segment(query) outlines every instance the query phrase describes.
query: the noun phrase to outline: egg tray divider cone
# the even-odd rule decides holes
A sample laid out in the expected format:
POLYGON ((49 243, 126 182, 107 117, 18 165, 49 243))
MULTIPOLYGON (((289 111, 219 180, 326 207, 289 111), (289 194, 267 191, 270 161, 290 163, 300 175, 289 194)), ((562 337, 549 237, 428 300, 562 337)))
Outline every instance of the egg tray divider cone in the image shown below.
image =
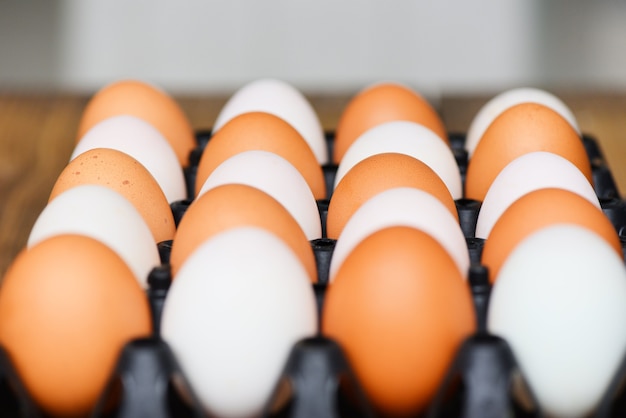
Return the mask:
MULTIPOLYGON (((491 289, 486 268, 479 263, 484 240, 473 237, 481 202, 460 198, 456 203, 462 229, 465 235, 472 264, 467 276, 477 316, 477 332, 464 341, 428 410, 422 416, 430 418, 442 417, 483 418, 511 416, 522 417, 542 417, 540 409, 526 411, 515 402, 511 393, 512 378, 518 369, 515 357, 505 340, 486 333, 486 314, 491 289)), ((206 416, 169 347, 159 336, 161 313, 171 281, 169 262, 172 240, 158 244, 162 264, 150 272, 148 294, 155 333, 152 337, 129 341, 121 352, 111 378, 92 414, 96 417, 126 418, 147 417, 202 417, 206 416), (175 387, 174 381, 186 389, 186 402, 175 387), (113 408, 107 409, 106 404, 111 399, 115 400, 113 408)), ((339 345, 329 338, 318 336, 301 340, 293 348, 281 377, 290 381, 292 397, 280 411, 271 413, 268 405, 263 416, 295 418, 371 417, 375 416, 339 345), (351 391, 351 402, 346 401, 345 388, 351 391)), ((583 141, 591 163, 596 192, 603 210, 618 232, 626 256, 626 208, 596 140, 584 134, 583 141)), ((20 380, 5 351, 0 346, 0 417, 45 417, 32 400, 20 380)), ((626 377, 626 356, 593 417, 626 417, 626 393, 622 393, 621 383, 626 377)), ((313 285, 321 317, 329 270, 335 240, 326 238, 325 231, 322 238, 311 241, 318 268, 318 283, 313 285)), ((195 176, 202 151, 210 139, 210 131, 197 132, 197 148, 190 153, 190 166, 184 170, 189 195, 193 196, 195 176)), ((468 159, 464 148, 465 134, 449 134, 451 146, 464 183, 468 159)), ((323 166, 328 193, 326 199, 317 201, 324 232, 327 212, 337 166, 329 163, 323 166)), ((170 205, 177 225, 192 200, 188 199, 170 205)), ((326 134, 328 150, 332 160, 333 132, 326 134)))

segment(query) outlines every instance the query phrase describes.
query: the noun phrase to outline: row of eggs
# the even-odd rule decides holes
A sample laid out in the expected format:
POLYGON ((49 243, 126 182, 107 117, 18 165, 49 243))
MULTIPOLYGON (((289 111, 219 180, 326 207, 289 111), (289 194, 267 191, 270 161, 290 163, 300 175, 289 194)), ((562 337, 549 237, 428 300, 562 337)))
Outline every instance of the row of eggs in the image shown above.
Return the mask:
MULTIPOLYGON (((431 399, 460 342, 475 330, 475 318, 465 280, 470 263, 453 201, 462 197, 461 179, 441 121, 426 101, 406 87, 387 83, 370 86, 352 100, 341 117, 331 154, 313 110, 302 95, 284 83, 265 79, 241 88, 224 107, 197 166, 194 200, 176 230, 168 203, 186 198, 183 170, 196 143, 182 112, 165 93, 139 82, 116 82, 96 94, 85 109, 72 159, 55 184, 48 204, 32 229, 28 248, 7 274, 0 298, 0 342, 6 347, 33 396, 47 412, 63 414, 88 410, 93 404, 124 340, 149 333, 149 313, 141 291, 150 269, 160 263, 154 243, 174 239, 170 261, 175 280, 166 301, 162 330, 209 412, 227 417, 257 413, 270 394, 291 345, 318 329, 311 283, 318 278, 309 241, 323 236, 316 200, 331 196, 325 234, 336 240, 321 330, 341 343, 369 397, 379 410, 395 415, 422 410, 431 399), (59 350, 50 314, 66 308, 57 325, 79 327, 75 314, 94 293, 102 303, 120 306, 120 316, 111 315, 84 326, 97 333, 109 351, 85 349, 84 335, 59 350), (98 245, 84 238, 57 234, 78 231, 98 236, 126 260, 138 286, 131 290, 112 290, 113 280, 103 282, 111 273, 123 281, 123 263, 87 255, 98 245), (21 304, 30 311, 43 290, 40 319, 50 333, 33 328, 11 310, 21 304), (67 366, 85 355, 82 374, 65 380, 82 388, 60 386, 55 379, 44 381, 41 370, 67 375, 67 366), (338 166, 332 195, 325 187, 321 165, 328 163, 329 153, 338 166), (85 276, 109 289, 79 290, 75 282, 63 284, 70 276, 78 280, 85 276), (54 360, 54 367, 32 360, 43 347, 54 360), (19 348, 19 329, 31 329, 27 349, 19 348), (243 220, 256 228, 233 228, 243 220), (42 280, 56 284, 54 291, 42 285, 42 280), (125 291, 127 306, 116 294, 125 291)), ((464 196, 483 201, 476 234, 486 239, 483 260, 507 246, 495 239, 498 224, 508 217, 518 226, 531 219, 527 213, 539 211, 537 230, 551 223, 597 222, 584 230, 561 226, 543 230, 515 249, 519 265, 498 273, 513 285, 496 285, 490 311, 490 329, 512 340, 514 350, 546 336, 516 338, 511 332, 510 315, 523 315, 528 324, 528 307, 537 303, 536 293, 554 302, 551 292, 537 291, 547 274, 559 281, 566 266, 555 250, 562 251, 576 277, 589 278, 579 264, 606 268, 607 285, 597 284, 597 292, 610 294, 594 299, 585 288, 585 296, 601 304, 592 308, 607 332, 594 341, 606 367, 596 369, 598 383, 560 376, 594 388, 593 393, 578 398, 581 407, 550 392, 564 385, 533 377, 550 369, 531 360, 520 361, 543 407, 554 413, 588 412, 606 385, 625 344, 615 327, 622 314, 615 306, 624 293, 623 266, 611 247, 621 252, 615 231, 600 210, 590 182, 590 167, 572 115, 557 98, 539 90, 519 89, 495 97, 475 118, 465 142, 470 159, 464 196), (545 208, 532 200, 523 207, 520 197, 546 200, 545 208), (489 207, 496 214, 482 233, 489 207), (546 208, 560 208, 549 223, 546 208), (547 254, 554 255, 548 264, 534 261, 547 254), (562 214, 573 214, 577 204, 583 212, 566 220, 562 214), (539 134, 551 120, 548 139, 539 134), (502 121, 515 120, 518 125, 507 129, 502 121), (511 308, 511 297, 520 303, 517 310, 511 308), (598 240, 596 232, 602 231, 607 238, 598 240), (540 284, 526 279, 530 273, 540 284)), ((536 322, 559 317, 535 308, 536 322)), ((530 231, 520 225, 518 242, 530 231)), ((506 237, 511 227, 501 228, 506 237)))

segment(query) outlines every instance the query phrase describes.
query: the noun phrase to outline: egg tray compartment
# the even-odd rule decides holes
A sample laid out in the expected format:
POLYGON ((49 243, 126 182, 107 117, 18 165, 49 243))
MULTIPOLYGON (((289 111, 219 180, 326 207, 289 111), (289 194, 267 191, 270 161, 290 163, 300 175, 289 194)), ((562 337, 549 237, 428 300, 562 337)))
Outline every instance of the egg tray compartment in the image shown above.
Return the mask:
MULTIPOLYGON (((486 268, 479 263, 484 240, 473 237, 480 202, 461 198, 456 202, 462 229, 465 234, 472 264, 468 277, 477 317, 477 332, 463 343, 431 406, 422 416, 429 417, 538 417, 543 415, 537 410, 527 411, 519 406, 511 395, 511 382, 517 368, 515 358, 506 341, 485 332, 487 307, 491 288, 486 268)), ((150 303, 155 334, 151 338, 137 339, 126 344, 120 355, 111 379, 92 415, 96 417, 206 417, 169 347, 159 336, 161 311, 171 282, 169 259, 172 241, 159 243, 162 265, 155 267, 149 277, 148 299, 150 303), (191 399, 184 401, 174 386, 174 379, 186 387, 191 399), (109 410, 104 405, 112 398, 117 399, 116 406, 109 410)), ((297 418, 314 417, 368 417, 375 416, 341 349, 333 340, 318 335, 301 341, 294 346, 282 376, 290 381, 293 397, 279 412, 265 411, 264 416, 297 418)), ((621 199, 611 173, 594 138, 584 135, 583 140, 591 162, 595 188, 603 210, 620 234, 622 249, 626 248, 626 206, 621 199)), ((45 417, 29 397, 4 350, 0 346, 0 417, 45 417)), ((325 232, 322 238, 311 241, 318 268, 318 283, 313 285, 321 317, 329 270, 335 240, 325 238, 325 232)), ((620 392, 620 384, 626 376, 626 357, 594 417, 626 417, 626 394, 620 392)), ((190 164, 185 173, 189 195, 193 192, 197 167, 202 151, 210 138, 210 132, 197 132, 198 147, 190 154, 190 164)), ((467 154, 463 147, 465 136, 461 134, 450 134, 450 143, 464 183, 467 166, 467 154)), ((325 221, 337 166, 327 163, 323 168, 328 192, 327 199, 317 201, 324 232, 325 221)), ((185 200, 171 204, 176 223, 180 221, 192 200, 185 200)), ((334 135, 327 133, 327 144, 331 159, 334 135)))

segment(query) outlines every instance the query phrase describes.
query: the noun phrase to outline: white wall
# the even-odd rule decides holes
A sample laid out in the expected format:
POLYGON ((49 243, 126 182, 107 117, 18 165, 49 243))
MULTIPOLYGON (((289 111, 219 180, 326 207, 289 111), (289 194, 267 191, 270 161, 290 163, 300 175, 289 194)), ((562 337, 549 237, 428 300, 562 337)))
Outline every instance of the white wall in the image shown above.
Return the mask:
POLYGON ((2 0, 0 4, 0 88, 52 88, 68 90, 94 90, 117 77, 137 77, 154 82, 173 92, 199 93, 231 91, 251 79, 267 76, 283 78, 306 91, 348 91, 380 79, 393 79, 411 84, 426 94, 436 94, 442 91, 485 91, 526 84, 545 84, 589 87, 626 88, 626 2, 550 2, 536 0, 420 1, 326 0, 204 1, 126 0, 38 1, 2 0))

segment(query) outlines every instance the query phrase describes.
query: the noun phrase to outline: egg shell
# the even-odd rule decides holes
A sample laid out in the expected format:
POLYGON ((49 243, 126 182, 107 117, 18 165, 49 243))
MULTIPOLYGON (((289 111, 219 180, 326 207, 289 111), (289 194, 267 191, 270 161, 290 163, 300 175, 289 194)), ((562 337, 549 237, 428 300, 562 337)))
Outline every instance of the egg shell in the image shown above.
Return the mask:
POLYGON ((496 222, 483 247, 481 262, 488 267, 490 282, 494 282, 503 263, 515 247, 525 238, 537 230, 554 224, 565 223, 578 225, 587 228, 601 236, 615 251, 619 257, 623 253, 618 235, 610 221, 598 207, 576 193, 567 190, 554 188, 545 188, 530 192, 521 197, 508 207, 496 222))
POLYGON ((346 258, 359 242, 376 231, 392 226, 409 226, 427 233, 437 240, 446 250, 454 260, 462 277, 466 278, 469 269, 470 261, 465 238, 458 222, 440 201, 432 195, 422 190, 405 187, 400 187, 387 190, 377 194, 364 203, 347 222, 336 243, 331 260, 329 277, 331 282, 346 258))
POLYGON ((544 188, 558 188, 568 190, 578 194, 586 199, 599 209, 600 204, 593 188, 585 177, 575 165, 559 155, 546 152, 533 152, 521 156, 512 161, 499 173, 486 194, 478 215, 475 236, 484 239, 489 237, 494 224, 509 206, 523 195, 532 191, 544 188))
POLYGON ((242 152, 229 158, 220 164, 209 176, 204 183, 197 197, 215 187, 226 184, 245 184, 260 189, 274 198, 282 204, 296 220, 309 240, 320 238, 322 233, 321 228, 321 222, 315 199, 304 178, 293 165, 278 155, 266 151, 255 150, 242 152))
POLYGON ((180 267, 199 245, 207 239, 223 231, 242 226, 254 226, 270 231, 283 240, 298 256, 306 270, 312 283, 317 281, 317 274, 315 258, 311 245, 298 223, 280 203, 268 194, 256 188, 241 184, 226 184, 209 190, 197 199, 190 205, 178 226, 172 247, 170 262, 175 278, 180 267))
POLYGON ((470 158, 485 131, 495 118, 505 110, 515 105, 523 103, 537 103, 550 108, 560 114, 572 127, 580 136, 581 132, 576 121, 575 117, 572 112, 562 100, 551 93, 541 89, 525 87, 512 89, 501 93, 494 97, 485 104, 474 117, 467 131, 465 146, 470 158))
POLYGON ((426 233, 410 227, 389 227, 376 232, 361 241, 349 255, 339 270, 334 282, 328 287, 324 307, 322 333, 337 340, 342 347, 369 400, 385 415, 414 416, 426 407, 436 392, 461 342, 475 330, 475 317, 469 289, 451 257, 437 241, 426 233))
POLYGON ((552 109, 536 103, 523 103, 511 107, 500 114, 489 126, 482 137, 468 165, 466 177, 465 192, 465 198, 482 201, 495 178, 506 165, 516 158, 529 152, 544 151, 555 153, 565 158, 577 166, 591 184, 593 184, 591 166, 582 141, 578 134, 565 119, 552 109))
POLYGON ((315 298, 308 275, 298 258, 284 242, 266 230, 250 227, 230 229, 214 236, 198 247, 182 266, 168 293, 162 316, 162 335, 174 352, 198 397, 212 416, 229 417, 258 416, 275 388, 293 344, 301 339, 315 334, 317 329, 317 315, 315 298))
POLYGON ((431 130, 422 125, 413 122, 403 121, 393 121, 378 125, 370 129, 357 138, 347 150, 338 167, 335 179, 335 187, 346 173, 358 162, 372 155, 387 152, 394 152, 406 154, 422 161, 435 171, 444 182, 455 200, 462 198, 462 183, 459 169, 454 156, 449 146, 445 143, 431 130))
POLYGON ((106 148, 99 148, 84 152, 69 163, 60 174, 50 194, 49 201, 53 200, 56 196, 69 189, 83 184, 97 184, 108 187, 121 194, 132 203, 142 216, 150 228, 155 242, 160 242, 173 239, 175 227, 172 211, 162 190, 154 178, 141 163, 132 157, 120 151, 106 148))
POLYGON ((112 148, 130 155, 142 164, 153 176, 163 191, 169 203, 187 198, 185 179, 182 168, 172 147, 158 130, 146 122, 134 116, 120 115, 103 120, 92 127, 79 141, 73 151, 70 160, 89 150, 99 148, 112 148))
POLYGON ((546 415, 576 417, 588 416, 601 399, 623 358, 626 348, 626 330, 622 324, 626 314, 626 271, 622 260, 605 240, 590 230, 576 225, 559 224, 544 228, 528 236, 515 248, 503 265, 491 293, 488 320, 488 331, 504 338, 511 346, 522 372, 546 415))
POLYGON ((143 288, 147 288, 147 279, 151 270, 160 264, 159 254, 149 227, 134 206, 120 194, 104 186, 86 184, 69 189, 60 194, 45 207, 38 217, 28 237, 27 246, 30 247, 52 236, 66 234, 77 234, 89 236, 105 244, 116 252, 132 270, 136 279, 143 288))
POLYGON ((156 128, 168 141, 176 153, 180 165, 186 167, 189 163, 189 155, 196 145, 193 129, 186 116, 176 101, 165 92, 152 84, 137 80, 120 80, 109 84, 97 92, 89 101, 83 112, 78 128, 77 141, 85 135, 88 130, 98 123, 113 116, 124 115, 132 115, 144 120, 156 128))
POLYGON ((423 125, 430 129, 442 139, 445 143, 449 144, 446 130, 444 124, 435 110, 424 98, 407 86, 397 83, 381 82, 368 86, 352 98, 341 114, 336 131, 333 158, 335 163, 340 163, 346 151, 357 138, 373 127, 386 122, 403 120, 415 122, 423 125))
POLYGON ((212 136, 203 153, 199 163, 196 180, 196 193, 198 192, 206 179, 221 162, 238 153, 251 150, 260 150, 272 152, 284 158, 297 168, 306 180, 316 199, 324 199, 326 195, 326 187, 323 171, 311 149, 301 135, 289 124, 277 116, 263 112, 249 112, 233 117, 212 136))
POLYGON ((37 404, 48 413, 57 416, 84 416, 91 411, 105 387, 121 349, 125 343, 134 338, 147 337, 151 331, 151 318, 147 299, 129 267, 114 251, 95 239, 79 235, 58 235, 45 240, 20 253, 6 273, 0 293, 0 343, 5 348, 23 383, 37 404))
POLYGON ((327 236, 334 239, 338 238, 348 220, 365 201, 377 194, 385 190, 397 187, 413 187, 432 194, 441 201, 458 221, 458 215, 454 201, 444 182, 437 175, 433 170, 424 163, 408 155, 396 153, 381 153, 364 159, 353 167, 338 184, 330 200, 327 219, 327 236))
POLYGON ((243 113, 259 111, 273 114, 283 119, 295 128, 306 141, 316 157, 317 161, 321 164, 328 162, 328 152, 324 132, 314 109, 304 95, 292 85, 280 80, 267 78, 253 81, 240 88, 227 102, 221 110, 214 124, 213 133, 219 131, 229 120, 243 113))

